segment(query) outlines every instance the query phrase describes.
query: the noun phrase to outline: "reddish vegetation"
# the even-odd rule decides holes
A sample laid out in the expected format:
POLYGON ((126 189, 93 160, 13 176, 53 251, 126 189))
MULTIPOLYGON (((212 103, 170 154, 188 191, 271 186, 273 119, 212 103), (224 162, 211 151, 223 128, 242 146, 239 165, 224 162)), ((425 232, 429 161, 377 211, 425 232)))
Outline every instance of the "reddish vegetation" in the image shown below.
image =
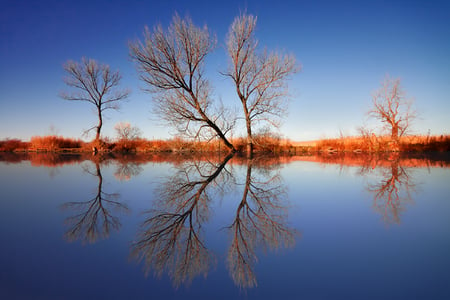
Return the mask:
MULTIPOLYGON (((294 155, 312 153, 337 153, 360 152, 370 153, 393 152, 425 152, 434 151, 445 152, 450 151, 450 135, 430 136, 408 136, 400 138, 399 143, 395 143, 388 137, 373 136, 357 137, 343 137, 331 139, 326 139, 310 142, 295 143, 271 134, 266 134, 254 137, 254 152, 259 153, 289 154, 294 155)), ((94 148, 101 152, 119 152, 124 153, 137 152, 201 153, 224 152, 228 150, 221 141, 215 140, 206 142, 187 140, 176 138, 165 140, 148 140, 140 138, 134 139, 121 139, 116 141, 102 140, 98 142, 87 142, 77 139, 73 139, 56 136, 33 136, 29 143, 16 139, 8 139, 0 141, 0 151, 9 152, 92 152, 94 148)), ((236 138, 232 140, 236 149, 241 153, 246 151, 247 142, 245 138, 236 138)))
POLYGON ((404 152, 445 151, 450 151, 450 135, 430 136, 422 136, 418 135, 412 136, 405 136, 400 138, 398 144, 392 141, 391 137, 370 135, 372 136, 354 137, 343 137, 332 139, 326 139, 315 142, 315 146, 311 148, 320 152, 367 152, 371 153, 382 152, 404 152))
POLYGON ((37 151, 41 150, 46 151, 55 151, 61 149, 78 149, 82 148, 83 143, 81 140, 77 140, 51 135, 53 136, 33 136, 30 141, 29 150, 33 150, 37 151))

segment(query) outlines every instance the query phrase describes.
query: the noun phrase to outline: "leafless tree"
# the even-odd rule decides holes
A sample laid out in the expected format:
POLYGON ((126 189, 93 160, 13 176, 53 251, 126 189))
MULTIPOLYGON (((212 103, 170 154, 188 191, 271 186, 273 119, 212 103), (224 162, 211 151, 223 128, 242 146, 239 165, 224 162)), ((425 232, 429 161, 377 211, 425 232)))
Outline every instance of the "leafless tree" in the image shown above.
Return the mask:
POLYGON ((116 132, 119 139, 122 140, 130 141, 134 140, 139 139, 142 134, 141 130, 137 127, 135 126, 131 126, 130 123, 126 122, 120 122, 116 124, 114 128, 116 132))
POLYGON ((114 173, 115 178, 119 180, 120 181, 127 181, 131 179, 133 177, 137 176, 144 170, 140 163, 135 162, 131 161, 117 161, 117 167, 115 172, 114 173))
POLYGON ((401 86, 401 82, 400 78, 392 79, 388 76, 386 76, 382 83, 380 88, 376 91, 374 93, 372 97, 373 105, 372 109, 367 113, 372 117, 381 121, 391 132, 391 138, 394 142, 398 142, 399 137, 405 134, 410 127, 411 123, 416 117, 416 113, 412 108, 413 100, 407 99, 405 93, 401 86))
POLYGON ((258 247, 263 247, 266 249, 277 249, 294 245, 296 231, 286 225, 287 215, 287 210, 283 203, 285 199, 286 191, 279 174, 273 174, 273 169, 262 166, 256 166, 256 171, 260 171, 258 175, 252 174, 254 160, 247 160, 247 173, 242 198, 237 208, 234 221, 229 228, 232 234, 232 242, 228 254, 228 264, 231 275, 236 285, 247 288, 257 286, 257 281, 253 269, 257 260, 256 251, 258 247))
POLYGON ((146 273, 153 269, 154 273, 160 276, 166 271, 173 280, 173 284, 177 287, 181 284, 188 284, 198 275, 207 275, 213 258, 203 241, 201 235, 201 227, 207 220, 209 216, 209 208, 212 193, 217 192, 217 187, 226 186, 229 173, 225 170, 225 166, 232 156, 231 152, 218 164, 210 162, 197 162, 181 164, 175 175, 170 177, 160 188, 158 201, 155 202, 153 209, 147 212, 148 217, 142 225, 142 229, 138 236, 137 241, 133 243, 132 256, 140 260, 144 260, 146 273))
POLYGON ((137 41, 130 44, 130 55, 135 62, 140 73, 140 78, 149 85, 148 91, 154 94, 155 110, 163 119, 176 128, 181 133, 190 135, 199 138, 203 133, 212 134, 219 137, 230 150, 235 151, 234 147, 225 135, 231 130, 234 123, 232 119, 226 118, 224 109, 214 108, 211 93, 211 86, 205 76, 204 67, 205 59, 215 46, 217 40, 210 33, 207 27, 200 28, 193 24, 190 18, 181 19, 178 15, 175 15, 170 26, 165 31, 160 24, 151 31, 146 27, 144 34, 144 41, 137 41))
POLYGON ((237 94, 242 104, 246 124, 247 134, 247 150, 250 154, 253 149, 252 131, 257 122, 265 122, 277 126, 281 117, 285 114, 287 102, 287 79, 293 74, 299 71, 300 67, 296 65, 296 61, 293 55, 285 55, 278 53, 270 53, 265 50, 261 52, 258 49, 258 41, 255 37, 255 30, 257 18, 251 15, 243 14, 235 18, 229 30, 227 41, 227 47, 230 60, 228 71, 224 74, 232 79, 236 87, 237 94))
POLYGON ((119 102, 127 98, 129 94, 128 90, 117 89, 121 79, 119 71, 111 72, 109 65, 100 63, 95 60, 82 57, 81 63, 70 60, 65 63, 63 67, 67 74, 63 81, 70 87, 76 91, 72 93, 61 92, 62 99, 77 101, 85 101, 93 104, 96 108, 98 119, 98 124, 85 132, 88 132, 95 128, 96 130, 96 141, 99 141, 103 122, 103 111, 110 109, 118 110, 119 102))

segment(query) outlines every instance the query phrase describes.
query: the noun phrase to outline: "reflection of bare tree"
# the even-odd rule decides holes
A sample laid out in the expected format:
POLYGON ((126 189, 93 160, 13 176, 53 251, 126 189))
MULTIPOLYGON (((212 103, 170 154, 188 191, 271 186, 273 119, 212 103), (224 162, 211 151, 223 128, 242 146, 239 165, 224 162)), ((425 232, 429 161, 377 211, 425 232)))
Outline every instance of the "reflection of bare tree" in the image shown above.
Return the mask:
POLYGON ((114 175, 118 180, 123 181, 127 181, 131 179, 131 177, 139 175, 143 170, 139 163, 130 161, 123 161, 125 162, 120 161, 118 165, 114 174, 114 175))
POLYGON ((148 211, 148 218, 142 225, 142 230, 139 234, 137 240, 133 245, 132 256, 145 262, 146 274, 152 269, 160 277, 165 271, 171 277, 175 286, 182 284, 188 284, 198 275, 202 274, 206 276, 213 259, 201 238, 201 226, 209 218, 209 206, 212 195, 218 189, 210 189, 210 187, 226 186, 231 174, 224 167, 233 155, 230 154, 223 159, 219 165, 209 162, 195 162, 180 165, 177 173, 163 184, 159 192, 159 201, 154 204, 156 208, 148 211))
POLYGON ((98 184, 95 197, 87 201, 65 203, 61 208, 80 212, 66 219, 66 224, 68 224, 69 228, 65 235, 68 241, 73 241, 80 240, 84 243, 88 242, 92 243, 96 242, 99 238, 108 238, 111 230, 119 231, 121 224, 118 217, 112 214, 113 211, 120 211, 124 212, 128 211, 127 206, 117 201, 120 195, 116 193, 106 193, 102 191, 103 179, 99 161, 94 160, 96 168, 94 172, 85 167, 84 170, 88 173, 98 178, 98 184))
POLYGON ((257 285, 256 277, 253 270, 253 266, 257 260, 256 249, 260 246, 272 250, 285 247, 293 246, 295 239, 295 231, 286 225, 287 215, 287 211, 283 204, 283 199, 286 194, 285 188, 281 182, 281 178, 279 174, 273 176, 269 168, 257 168, 258 174, 252 174, 253 160, 249 160, 247 166, 247 171, 245 185, 242 198, 237 208, 234 221, 230 227, 232 234, 232 242, 228 254, 228 262, 231 275, 235 283, 241 287, 253 287, 257 285))
POLYGON ((391 161, 391 166, 376 168, 380 171, 381 180, 376 183, 368 183, 367 188, 368 191, 373 194, 373 206, 376 212, 380 213, 387 224, 396 223, 400 223, 400 217, 402 212, 406 210, 406 205, 412 202, 411 193, 415 191, 415 184, 410 176, 408 168, 401 165, 397 159, 391 161))

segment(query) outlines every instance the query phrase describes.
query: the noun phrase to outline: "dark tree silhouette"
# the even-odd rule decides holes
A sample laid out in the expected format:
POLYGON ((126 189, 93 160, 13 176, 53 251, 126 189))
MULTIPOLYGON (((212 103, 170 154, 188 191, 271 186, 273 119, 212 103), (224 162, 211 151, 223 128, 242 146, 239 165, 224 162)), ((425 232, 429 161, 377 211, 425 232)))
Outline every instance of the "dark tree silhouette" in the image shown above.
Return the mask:
POLYGON ((99 142, 103 121, 103 114, 105 110, 113 109, 116 110, 119 108, 119 102, 127 98, 129 94, 129 90, 121 90, 117 88, 122 77, 118 71, 111 71, 109 65, 100 63, 92 59, 82 58, 81 63, 70 60, 63 65, 67 75, 64 79, 66 85, 76 90, 72 93, 63 92, 60 94, 63 99, 74 101, 84 101, 93 104, 96 108, 98 119, 98 124, 85 132, 88 132, 95 128, 96 132, 95 140, 99 142))

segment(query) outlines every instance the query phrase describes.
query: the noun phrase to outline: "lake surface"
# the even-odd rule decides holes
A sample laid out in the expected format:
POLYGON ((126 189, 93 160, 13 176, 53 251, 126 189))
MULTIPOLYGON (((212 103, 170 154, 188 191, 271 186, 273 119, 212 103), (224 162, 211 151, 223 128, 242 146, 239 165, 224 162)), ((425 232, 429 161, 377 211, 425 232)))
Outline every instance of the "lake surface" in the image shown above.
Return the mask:
POLYGON ((430 157, 403 157, 393 154, 382 157, 370 157, 361 155, 286 157, 257 157, 251 160, 223 155, 219 157, 157 155, 108 157, 83 155, 26 154, 16 155, 2 153, 0 157, 0 299, 450 299, 450 160, 447 154, 430 157))

